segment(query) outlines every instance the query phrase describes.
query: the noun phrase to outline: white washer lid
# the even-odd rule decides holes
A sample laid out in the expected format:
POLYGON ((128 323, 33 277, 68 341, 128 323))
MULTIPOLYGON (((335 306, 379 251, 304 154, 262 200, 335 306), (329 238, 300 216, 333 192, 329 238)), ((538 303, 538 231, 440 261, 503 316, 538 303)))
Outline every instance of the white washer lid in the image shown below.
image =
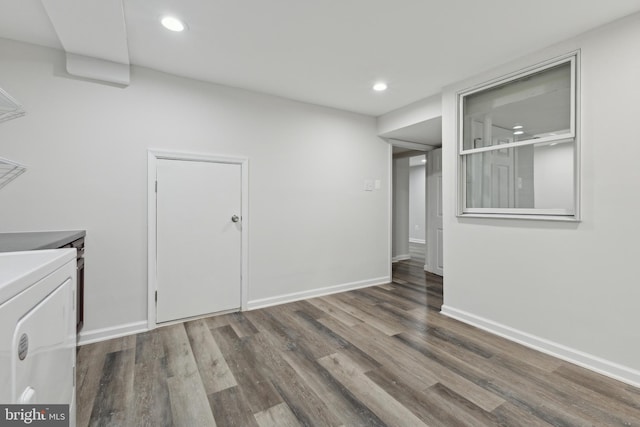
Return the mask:
POLYGON ((56 270, 68 262, 76 258, 76 249, 64 249, 44 250, 0 253, 0 304, 1 304, 56 270))

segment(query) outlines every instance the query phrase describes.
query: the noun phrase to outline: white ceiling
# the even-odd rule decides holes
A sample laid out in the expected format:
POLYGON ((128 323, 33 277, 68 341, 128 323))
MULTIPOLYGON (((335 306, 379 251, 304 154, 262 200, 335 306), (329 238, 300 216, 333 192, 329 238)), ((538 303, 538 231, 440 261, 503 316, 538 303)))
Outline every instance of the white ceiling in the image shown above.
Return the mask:
POLYGON ((77 11, 76 6, 83 5, 82 14, 62 14, 66 20, 52 24, 40 0, 1 0, 0 5, 0 37, 57 48, 80 44, 84 51, 106 60, 104 51, 121 52, 125 40, 130 63, 196 79, 249 89, 336 108, 377 116, 439 92, 442 87, 523 55, 640 10, 640 0, 610 0, 606 1, 560 0, 329 0, 315 1, 293 0, 46 0, 48 10, 55 4, 77 11), (123 4, 125 24, 100 15, 98 4, 109 1, 123 4), (160 26, 159 17, 171 13, 187 22, 188 30, 182 33, 170 33, 160 26), (378 80, 388 81, 389 89, 383 93, 372 92, 371 85, 378 80), (95 8, 87 7, 93 1, 95 8), (59 34, 65 38, 61 44, 59 34))

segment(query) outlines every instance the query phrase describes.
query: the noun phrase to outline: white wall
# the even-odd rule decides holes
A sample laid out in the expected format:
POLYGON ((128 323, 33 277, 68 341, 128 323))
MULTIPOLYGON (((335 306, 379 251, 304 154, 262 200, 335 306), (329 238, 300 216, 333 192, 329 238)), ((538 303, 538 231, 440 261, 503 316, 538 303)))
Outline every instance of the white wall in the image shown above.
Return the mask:
POLYGON ((640 104, 632 100, 640 91, 640 56, 636 53, 640 42, 640 14, 623 20, 445 89, 443 96, 443 119, 445 263, 447 272, 444 284, 444 312, 636 384, 640 384, 640 286, 637 273, 640 199, 640 169, 637 164, 640 153, 637 134, 628 127, 640 118, 640 104), (456 91, 457 91, 570 51, 581 48, 581 108, 582 223, 565 223, 542 221, 456 218, 456 91))
POLYGON ((425 212, 426 208, 426 165, 422 164, 415 166, 411 166, 410 171, 410 179, 409 186, 410 190, 409 201, 409 239, 424 243, 426 236, 425 230, 426 220, 425 212))
POLYGON ((393 158, 393 176, 392 180, 393 184, 393 200, 392 204, 393 208, 392 217, 392 256, 393 260, 406 259, 410 258, 409 249, 409 209, 410 159, 409 157, 402 158, 393 158))
POLYGON ((147 148, 152 148, 249 157, 249 302, 268 304, 294 293, 340 285, 383 282, 389 279, 389 146, 378 137, 374 118, 172 76, 133 66, 131 86, 122 88, 69 77, 64 71, 64 54, 59 51, 0 40, 0 85, 25 105, 27 116, 0 125, 0 156, 24 163, 30 168, 24 175, 0 191, 0 231, 86 229, 86 299, 85 336, 104 328, 114 328, 146 321, 147 286, 146 183, 147 148), (368 192, 363 190, 365 179, 382 181, 382 189, 368 192))
POLYGON ((572 144, 568 143, 563 144, 534 146, 533 155, 534 179, 534 193, 535 207, 540 209, 567 208, 571 208, 574 203, 574 175, 573 164, 574 152, 572 144))
POLYGON ((429 97, 392 111, 378 117, 377 122, 378 134, 382 135, 426 121, 436 118, 439 118, 442 114, 441 97, 437 95, 429 97))

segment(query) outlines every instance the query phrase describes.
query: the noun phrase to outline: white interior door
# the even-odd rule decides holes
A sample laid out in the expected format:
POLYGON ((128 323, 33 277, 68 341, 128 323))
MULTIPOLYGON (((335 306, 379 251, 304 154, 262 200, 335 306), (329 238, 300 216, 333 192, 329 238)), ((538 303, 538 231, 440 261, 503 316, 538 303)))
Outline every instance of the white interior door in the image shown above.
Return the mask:
POLYGON ((241 218, 242 166, 237 164, 181 160, 157 159, 156 227, 157 287, 156 320, 159 323, 228 310, 239 309, 241 305, 241 279, 242 263, 241 259, 242 225, 241 218))
MULTIPOLYGON (((491 207, 498 208, 515 208, 515 160, 514 155, 515 149, 502 149, 485 153, 487 169, 490 180, 487 184, 491 190, 491 207)), ((498 145, 513 142, 513 137, 510 132, 494 126, 492 133, 492 145, 498 145)))
POLYGON ((442 201, 442 149, 436 149, 427 153, 427 234, 426 241, 427 261, 425 266, 425 270, 441 276, 443 275, 443 224, 442 201))
POLYGON ((491 156, 487 166, 490 169, 491 207, 498 208, 515 208, 515 191, 514 161, 513 150, 506 149, 493 151, 483 154, 491 156))

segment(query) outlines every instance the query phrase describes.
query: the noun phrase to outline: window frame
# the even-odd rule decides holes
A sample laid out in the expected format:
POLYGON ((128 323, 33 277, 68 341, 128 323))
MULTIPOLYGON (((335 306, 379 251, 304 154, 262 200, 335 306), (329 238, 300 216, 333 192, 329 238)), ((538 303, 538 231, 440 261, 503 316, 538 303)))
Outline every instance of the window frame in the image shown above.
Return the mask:
POLYGON ((577 50, 566 54, 528 67, 492 80, 487 81, 460 91, 456 93, 456 148, 458 175, 457 217, 506 218, 569 221, 580 221, 580 140, 579 136, 580 120, 580 51, 577 50), (476 93, 494 88, 566 63, 570 64, 571 81, 570 86, 570 114, 569 131, 559 134, 485 147, 464 149, 464 103, 465 97, 476 93), (573 144, 574 152, 573 164, 574 168, 574 192, 573 209, 500 208, 471 208, 467 207, 466 159, 472 154, 497 150, 512 149, 529 145, 544 145, 551 144, 568 143, 573 144))

